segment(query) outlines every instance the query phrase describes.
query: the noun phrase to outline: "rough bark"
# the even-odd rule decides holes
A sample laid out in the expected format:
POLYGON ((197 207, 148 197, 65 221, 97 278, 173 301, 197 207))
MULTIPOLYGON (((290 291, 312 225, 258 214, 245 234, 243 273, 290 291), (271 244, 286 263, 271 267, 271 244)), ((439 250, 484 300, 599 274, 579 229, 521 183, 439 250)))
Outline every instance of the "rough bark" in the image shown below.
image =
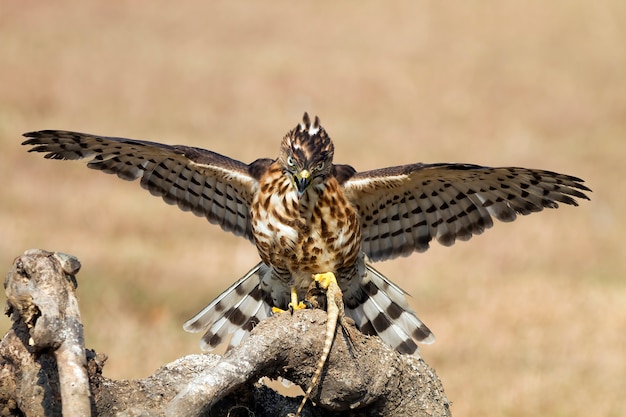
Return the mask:
MULTIPOLYGON (((79 262, 71 256, 32 249, 16 259, 6 278, 7 311, 14 323, 0 343, 0 415, 51 416, 63 415, 134 416, 285 416, 297 409, 301 398, 285 397, 258 382, 261 377, 285 378, 306 389, 316 368, 326 333, 326 312, 315 309, 277 315, 260 323, 245 342, 222 357, 208 354, 190 355, 163 366, 149 377, 141 380, 110 380, 101 375, 106 357, 84 348, 78 304, 74 295, 79 262)), ((338 333, 321 378, 303 412, 302 416, 450 416, 449 405, 440 382, 432 369, 421 359, 396 353, 375 337, 366 337, 347 323, 338 333)))

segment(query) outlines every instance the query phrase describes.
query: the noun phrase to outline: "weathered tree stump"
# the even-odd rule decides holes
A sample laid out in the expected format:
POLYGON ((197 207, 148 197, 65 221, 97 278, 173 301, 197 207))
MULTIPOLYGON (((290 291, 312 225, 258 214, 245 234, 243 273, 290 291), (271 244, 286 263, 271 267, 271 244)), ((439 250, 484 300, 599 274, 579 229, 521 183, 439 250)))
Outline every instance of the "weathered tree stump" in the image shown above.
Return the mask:
MULTIPOLYGON (((73 256, 39 250, 29 250, 16 259, 6 278, 7 310, 14 323, 0 343, 0 415, 51 416, 245 416, 285 416, 297 409, 301 398, 285 397, 258 382, 261 377, 285 378, 306 389, 317 364, 325 336, 326 312, 315 309, 277 315, 258 324, 248 339, 222 357, 209 354, 190 355, 163 366, 152 375, 142 380, 111 380, 101 376, 105 357, 85 349, 78 305, 75 295, 76 277, 80 264, 73 256)), ((441 384, 434 372, 423 360, 395 352, 376 337, 365 336, 346 324, 338 333, 319 384, 314 388, 311 398, 315 404, 307 403, 302 416, 450 416, 449 405, 441 384)))

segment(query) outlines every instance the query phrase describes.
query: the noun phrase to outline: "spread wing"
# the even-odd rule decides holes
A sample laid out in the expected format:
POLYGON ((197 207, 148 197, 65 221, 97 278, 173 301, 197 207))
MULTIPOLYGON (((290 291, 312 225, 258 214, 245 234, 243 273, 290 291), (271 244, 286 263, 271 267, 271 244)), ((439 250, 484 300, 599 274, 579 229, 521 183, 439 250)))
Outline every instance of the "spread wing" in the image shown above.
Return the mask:
POLYGON ((590 191, 579 178, 548 171, 513 167, 493 168, 467 164, 419 164, 414 164, 356 173, 342 184, 347 198, 357 207, 362 223, 362 249, 372 261, 384 260, 427 250, 433 238, 445 246, 450 246, 457 240, 467 240, 493 225, 492 217, 505 222, 516 220, 517 214, 525 215, 548 208, 555 208, 561 203, 578 206, 576 199, 590 199, 581 191, 590 191))
POLYGON ((263 159, 248 165, 207 150, 179 145, 168 145, 146 141, 98 136, 73 132, 52 130, 24 133, 28 139, 21 144, 33 146, 29 151, 46 153, 45 158, 70 160, 91 158, 87 166, 130 181, 140 179, 141 186, 155 196, 160 196, 167 204, 175 204, 181 209, 207 218, 209 222, 220 225, 222 229, 252 240, 249 208, 261 174, 271 161, 263 159))

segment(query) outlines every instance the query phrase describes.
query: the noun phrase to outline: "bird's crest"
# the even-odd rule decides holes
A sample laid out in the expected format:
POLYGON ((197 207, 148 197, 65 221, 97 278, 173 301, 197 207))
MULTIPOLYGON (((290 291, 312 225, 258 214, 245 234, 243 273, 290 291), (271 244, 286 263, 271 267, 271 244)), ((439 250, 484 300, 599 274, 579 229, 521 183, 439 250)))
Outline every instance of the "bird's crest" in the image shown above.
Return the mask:
POLYGON ((308 113, 305 112, 301 123, 300 123, 285 136, 281 147, 285 155, 291 155, 303 165, 316 164, 322 161, 326 162, 330 167, 334 153, 334 146, 330 138, 325 130, 321 125, 319 118, 316 115, 312 123, 308 113))
POLYGON ((315 116, 313 124, 311 123, 310 118, 306 111, 303 116, 303 119, 299 126, 301 132, 307 132, 311 136, 316 135, 320 131, 321 127, 320 121, 318 116, 315 116))

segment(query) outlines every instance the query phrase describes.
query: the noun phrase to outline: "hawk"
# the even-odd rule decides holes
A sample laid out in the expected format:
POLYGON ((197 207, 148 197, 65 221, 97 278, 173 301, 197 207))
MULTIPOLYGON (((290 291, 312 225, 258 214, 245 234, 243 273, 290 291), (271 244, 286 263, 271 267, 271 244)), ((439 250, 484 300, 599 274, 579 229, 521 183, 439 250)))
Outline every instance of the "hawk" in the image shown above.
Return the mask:
POLYGON ((29 151, 46 153, 45 158, 70 160, 90 158, 87 166, 130 181, 140 179, 141 186, 168 203, 205 218, 225 230, 253 241, 262 261, 183 325, 189 332, 205 332, 200 345, 207 351, 230 338, 229 347, 238 345, 258 322, 272 315, 272 307, 298 309, 315 273, 334 272, 342 292, 346 316, 352 318, 363 333, 377 335, 401 353, 417 354, 417 342, 432 343, 435 337, 408 305, 405 292, 368 264, 425 251, 433 239, 446 246, 465 241, 491 227, 494 219, 506 222, 514 221, 518 214, 525 215, 563 204, 578 206, 576 198, 589 200, 583 191, 590 191, 579 178, 549 171, 511 167, 493 168, 470 164, 446 163, 418 163, 359 172, 350 166, 333 163, 334 144, 316 116, 312 122, 305 112, 302 122, 283 137, 277 159, 259 159, 249 164, 200 148, 55 130, 26 133, 23 145, 33 146, 29 151))

